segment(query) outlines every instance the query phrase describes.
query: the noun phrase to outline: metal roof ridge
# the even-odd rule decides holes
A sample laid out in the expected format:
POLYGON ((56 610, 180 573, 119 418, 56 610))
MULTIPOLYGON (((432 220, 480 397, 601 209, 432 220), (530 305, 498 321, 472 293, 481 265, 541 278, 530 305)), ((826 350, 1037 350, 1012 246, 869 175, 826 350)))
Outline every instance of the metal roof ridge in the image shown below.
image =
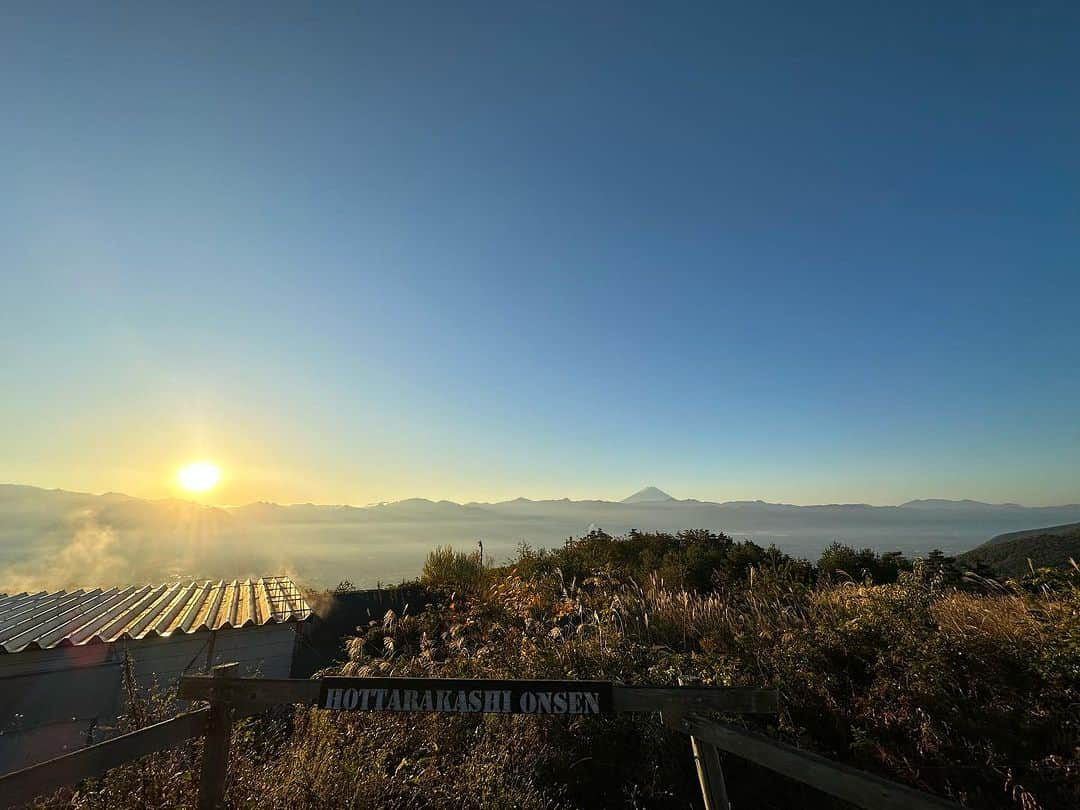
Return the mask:
POLYGON ((160 638, 223 629, 237 629, 308 620, 313 614, 301 591, 287 576, 250 577, 228 581, 184 578, 165 583, 86 589, 28 592, 0 597, 0 654, 113 642, 120 639, 160 638))

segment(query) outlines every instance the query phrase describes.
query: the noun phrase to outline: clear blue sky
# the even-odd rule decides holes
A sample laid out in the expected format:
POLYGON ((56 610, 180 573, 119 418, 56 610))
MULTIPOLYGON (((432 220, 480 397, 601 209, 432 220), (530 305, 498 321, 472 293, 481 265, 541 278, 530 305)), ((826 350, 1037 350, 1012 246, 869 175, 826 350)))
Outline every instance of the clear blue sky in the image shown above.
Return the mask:
POLYGON ((151 496, 168 494, 175 465, 205 455, 225 468, 222 503, 260 498, 361 503, 394 498, 618 497, 651 482, 685 498, 892 502, 925 495, 1045 503, 1080 499, 1080 4, 680 4, 530 3, 166 4, 121 4, 25 3, 6 10, 0 32, 0 341, 0 480, 151 496))

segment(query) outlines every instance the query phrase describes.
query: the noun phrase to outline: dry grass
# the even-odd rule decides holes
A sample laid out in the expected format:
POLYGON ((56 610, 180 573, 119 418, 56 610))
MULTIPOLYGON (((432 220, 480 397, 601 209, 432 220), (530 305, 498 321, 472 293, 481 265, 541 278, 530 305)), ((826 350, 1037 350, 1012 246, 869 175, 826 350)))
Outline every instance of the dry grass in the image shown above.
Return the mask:
MULTIPOLYGON (((673 684, 681 677, 714 684, 774 685, 784 693, 785 714, 761 730, 843 761, 977 807, 1080 807, 1080 600, 1076 593, 971 595, 929 584, 914 574, 893 585, 850 584, 812 586, 761 573, 708 596, 669 588, 655 577, 641 584, 601 575, 570 584, 555 576, 527 582, 511 572, 490 573, 472 597, 448 596, 438 608, 418 616, 390 616, 352 642, 344 673, 436 676, 601 678, 641 684, 673 684)), ((533 718, 331 714, 300 708, 282 717, 246 722, 235 733, 229 799, 234 806, 297 807, 656 807, 687 808, 698 801, 687 744, 648 718, 580 718, 573 721, 533 718)), ((192 805, 194 746, 120 769, 59 803, 84 808, 192 805)), ((826 798, 729 757, 725 762, 734 799, 742 806, 833 806, 826 798)))

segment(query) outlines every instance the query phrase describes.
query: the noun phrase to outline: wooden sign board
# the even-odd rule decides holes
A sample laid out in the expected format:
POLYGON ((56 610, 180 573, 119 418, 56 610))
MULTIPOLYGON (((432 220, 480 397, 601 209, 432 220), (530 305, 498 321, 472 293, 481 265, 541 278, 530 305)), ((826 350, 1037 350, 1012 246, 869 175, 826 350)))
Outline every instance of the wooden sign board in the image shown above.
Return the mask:
POLYGON ((429 712, 463 714, 472 713, 570 715, 596 715, 613 713, 612 683, 597 681, 492 680, 421 678, 372 678, 329 677, 320 680, 320 690, 316 707, 340 711, 429 712))

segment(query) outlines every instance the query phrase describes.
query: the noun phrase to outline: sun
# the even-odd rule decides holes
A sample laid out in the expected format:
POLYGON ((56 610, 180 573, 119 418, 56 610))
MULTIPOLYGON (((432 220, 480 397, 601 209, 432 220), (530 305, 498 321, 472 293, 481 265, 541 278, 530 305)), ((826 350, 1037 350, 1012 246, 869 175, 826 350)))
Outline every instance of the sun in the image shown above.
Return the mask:
POLYGON ((200 461, 187 464, 179 469, 177 475, 177 481, 182 488, 191 492, 204 492, 213 488, 220 481, 220 469, 210 461, 200 461))

